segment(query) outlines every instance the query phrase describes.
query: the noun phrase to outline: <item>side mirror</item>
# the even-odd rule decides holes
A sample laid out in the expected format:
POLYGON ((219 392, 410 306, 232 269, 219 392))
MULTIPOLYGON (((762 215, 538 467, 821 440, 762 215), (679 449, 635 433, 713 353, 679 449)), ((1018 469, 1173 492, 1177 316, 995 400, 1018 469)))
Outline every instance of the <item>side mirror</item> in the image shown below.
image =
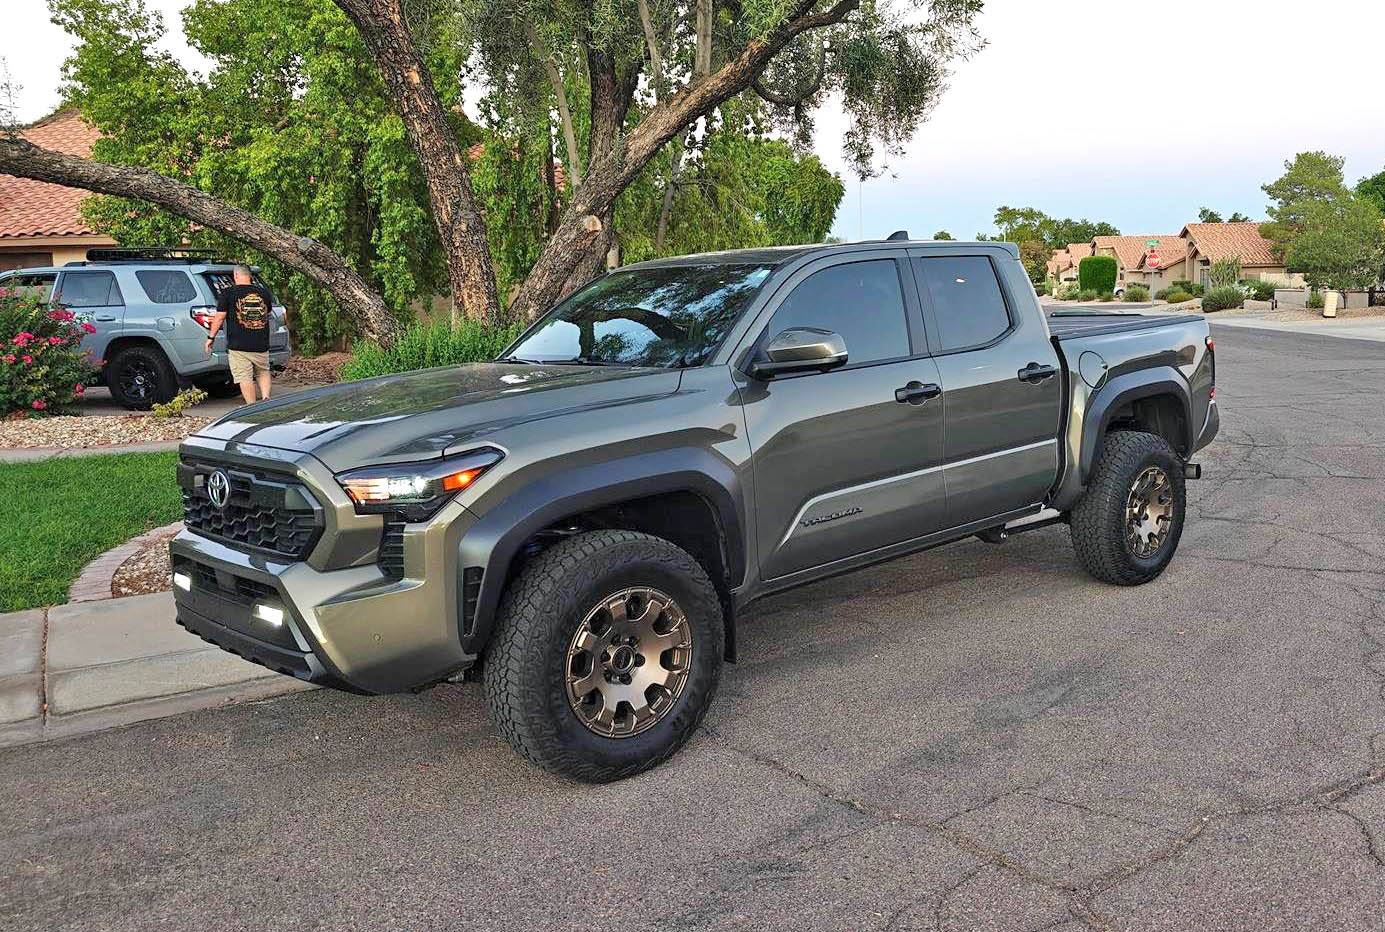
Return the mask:
POLYGON ((844 339, 836 332, 815 328, 793 328, 782 331, 766 344, 752 366, 752 374, 758 378, 770 378, 777 375, 809 371, 826 371, 847 363, 848 353, 844 339))

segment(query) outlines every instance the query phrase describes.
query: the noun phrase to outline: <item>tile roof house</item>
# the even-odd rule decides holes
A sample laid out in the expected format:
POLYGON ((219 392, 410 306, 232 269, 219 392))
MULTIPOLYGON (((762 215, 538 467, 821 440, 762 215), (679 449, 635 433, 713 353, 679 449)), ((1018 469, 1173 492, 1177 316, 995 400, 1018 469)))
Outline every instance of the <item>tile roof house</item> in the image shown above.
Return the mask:
POLYGON ((1172 234, 1148 234, 1139 235, 1097 236, 1092 243, 1094 254, 1111 256, 1117 260, 1118 268, 1117 291, 1121 292, 1126 281, 1148 284, 1154 291, 1164 286, 1163 278, 1183 278, 1181 264, 1187 247, 1182 239, 1172 234), (1159 264, 1146 271, 1143 267, 1151 247, 1159 259, 1159 264))
POLYGON ((1092 255, 1092 247, 1090 243, 1071 243, 1063 250, 1058 251, 1055 255, 1055 259, 1059 259, 1060 268, 1056 270, 1056 276, 1060 284, 1076 282, 1078 278, 1078 265, 1081 259, 1092 255))
MULTIPOLYGON (((89 247, 115 245, 113 240, 92 230, 82 217, 79 206, 89 193, 83 190, 0 174, 0 270, 30 266, 54 265, 85 258, 89 247)), ((22 129, 21 135, 35 145, 69 154, 88 157, 99 132, 84 120, 75 108, 66 108, 22 129)))
POLYGON ((1273 279, 1291 286, 1302 286, 1302 276, 1288 271, 1282 261, 1275 257, 1271 242, 1259 233, 1259 222, 1238 222, 1234 223, 1191 223, 1186 225, 1180 234, 1187 242, 1187 278, 1205 284, 1211 263, 1228 258, 1239 258, 1242 268, 1242 279, 1273 279))

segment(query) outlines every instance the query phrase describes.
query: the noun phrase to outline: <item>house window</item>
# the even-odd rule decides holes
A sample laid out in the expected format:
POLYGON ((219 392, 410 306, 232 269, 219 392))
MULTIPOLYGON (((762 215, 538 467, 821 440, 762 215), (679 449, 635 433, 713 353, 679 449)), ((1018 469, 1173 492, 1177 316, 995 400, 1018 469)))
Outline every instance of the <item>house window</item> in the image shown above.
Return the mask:
POLYGON ((51 267, 53 263, 53 254, 49 252, 14 252, 10 253, 0 253, 0 271, 25 268, 51 267))

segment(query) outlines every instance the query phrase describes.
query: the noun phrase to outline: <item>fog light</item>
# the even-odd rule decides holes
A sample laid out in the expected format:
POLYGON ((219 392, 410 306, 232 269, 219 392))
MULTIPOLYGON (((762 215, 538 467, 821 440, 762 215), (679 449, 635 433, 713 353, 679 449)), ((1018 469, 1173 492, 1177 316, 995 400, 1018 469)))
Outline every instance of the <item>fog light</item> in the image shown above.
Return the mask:
POLYGON ((283 624, 284 614, 283 609, 272 606, 263 604, 255 604, 253 611, 254 617, 275 626, 279 626, 283 624))
POLYGON ((171 575, 175 586, 185 591, 190 591, 191 587, 191 579, 189 575, 181 572, 175 572, 171 575))

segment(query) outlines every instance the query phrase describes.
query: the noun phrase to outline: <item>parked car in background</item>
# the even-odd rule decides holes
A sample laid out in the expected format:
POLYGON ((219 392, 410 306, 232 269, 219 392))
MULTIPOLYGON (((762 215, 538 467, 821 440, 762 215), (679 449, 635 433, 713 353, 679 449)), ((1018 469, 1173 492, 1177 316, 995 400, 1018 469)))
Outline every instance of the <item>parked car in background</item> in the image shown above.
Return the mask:
MULTIPOLYGON (((217 295, 231 284, 234 263, 216 260, 205 254, 171 249, 93 249, 86 260, 57 267, 24 268, 0 274, 0 288, 29 291, 78 313, 98 329, 84 340, 94 360, 100 360, 100 382, 108 387, 114 399, 128 409, 141 410, 171 399, 182 386, 195 385, 215 394, 232 390, 224 331, 217 336, 210 357, 205 352, 205 341, 215 309, 217 295)), ((290 350, 285 310, 276 300, 270 346, 271 365, 278 369, 288 361, 290 350)), ((262 284, 257 271, 253 271, 256 283, 262 284)))

